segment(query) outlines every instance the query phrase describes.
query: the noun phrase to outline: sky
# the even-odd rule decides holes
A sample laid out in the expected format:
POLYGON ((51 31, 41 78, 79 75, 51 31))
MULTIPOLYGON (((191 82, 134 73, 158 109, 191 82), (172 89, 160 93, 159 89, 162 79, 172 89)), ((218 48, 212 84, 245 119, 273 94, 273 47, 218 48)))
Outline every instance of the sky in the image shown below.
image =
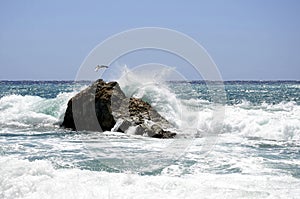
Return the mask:
MULTIPOLYGON (((132 28, 151 27, 159 27, 172 29, 183 33, 191 37, 204 47, 216 64, 224 80, 300 80, 300 0, 240 0, 172 1, 167 0, 161 1, 129 1, 105 1, 47 0, 43 1, 35 0, 0 0, 0 79, 5 80, 73 80, 76 76, 80 66, 92 49, 110 36, 132 28)), ((193 79, 192 75, 187 74, 187 78, 193 79)), ((131 56, 134 58, 139 59, 139 56, 131 56)))

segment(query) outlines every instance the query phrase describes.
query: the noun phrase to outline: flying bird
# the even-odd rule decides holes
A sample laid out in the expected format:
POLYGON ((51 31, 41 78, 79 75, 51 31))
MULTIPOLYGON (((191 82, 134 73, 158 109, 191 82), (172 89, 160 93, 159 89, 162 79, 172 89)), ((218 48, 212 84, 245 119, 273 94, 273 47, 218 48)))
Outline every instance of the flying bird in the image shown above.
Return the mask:
POLYGON ((108 68, 108 66, 104 65, 97 65, 95 68, 96 73, 99 69, 104 68, 108 68))

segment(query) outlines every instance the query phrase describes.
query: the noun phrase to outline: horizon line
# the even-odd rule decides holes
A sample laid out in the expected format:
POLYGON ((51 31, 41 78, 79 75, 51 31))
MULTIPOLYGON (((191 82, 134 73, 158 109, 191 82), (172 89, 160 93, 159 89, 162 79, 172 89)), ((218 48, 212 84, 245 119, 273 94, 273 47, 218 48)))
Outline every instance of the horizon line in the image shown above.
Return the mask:
MULTIPOLYGON (((234 79, 219 81, 221 80, 206 80, 201 79, 197 80, 166 80, 165 82, 205 82, 205 81, 212 82, 246 82, 250 81, 259 82, 276 82, 274 81, 281 82, 299 82, 300 80, 300 79, 296 80, 297 79, 264 79, 260 80, 256 79, 234 79)), ((54 79, 42 79, 38 80, 32 79, 10 79, 12 80, 6 79, 0 79, 0 81, 5 82, 3 81, 10 82, 16 81, 33 82, 56 82, 62 81, 60 82, 92 82, 97 80, 78 80, 62 79, 58 80, 54 79)), ((117 81, 115 80, 109 80, 112 81, 117 81)), ((98 79, 103 79, 101 78, 100 78, 98 79)))

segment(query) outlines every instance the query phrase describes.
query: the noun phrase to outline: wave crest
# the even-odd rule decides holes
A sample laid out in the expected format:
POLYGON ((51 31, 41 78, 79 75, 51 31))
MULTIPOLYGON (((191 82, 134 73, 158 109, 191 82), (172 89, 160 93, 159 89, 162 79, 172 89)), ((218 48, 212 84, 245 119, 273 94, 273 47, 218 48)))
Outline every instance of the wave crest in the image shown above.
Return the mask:
POLYGON ((37 96, 25 95, 26 96, 18 95, 11 95, 5 96, 0 99, 0 127, 4 128, 7 127, 23 127, 42 126, 53 125, 61 120, 67 105, 68 100, 76 93, 70 92, 72 93, 62 93, 58 94, 56 98, 48 99, 37 96))

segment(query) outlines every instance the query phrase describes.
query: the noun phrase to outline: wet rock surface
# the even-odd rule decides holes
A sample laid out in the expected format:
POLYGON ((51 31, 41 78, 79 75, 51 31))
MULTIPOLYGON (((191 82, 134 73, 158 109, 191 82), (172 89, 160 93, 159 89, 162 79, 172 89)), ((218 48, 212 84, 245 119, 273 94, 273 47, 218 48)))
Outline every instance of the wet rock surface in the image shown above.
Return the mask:
POLYGON ((161 138, 172 138, 177 134, 164 129, 172 128, 172 125, 155 110, 149 103, 137 98, 127 98, 117 82, 109 82, 107 83, 100 79, 95 82, 90 86, 80 92, 69 100, 62 125, 61 126, 65 128, 69 128, 73 130, 101 131, 115 131, 139 135, 146 135, 150 137, 161 138))

